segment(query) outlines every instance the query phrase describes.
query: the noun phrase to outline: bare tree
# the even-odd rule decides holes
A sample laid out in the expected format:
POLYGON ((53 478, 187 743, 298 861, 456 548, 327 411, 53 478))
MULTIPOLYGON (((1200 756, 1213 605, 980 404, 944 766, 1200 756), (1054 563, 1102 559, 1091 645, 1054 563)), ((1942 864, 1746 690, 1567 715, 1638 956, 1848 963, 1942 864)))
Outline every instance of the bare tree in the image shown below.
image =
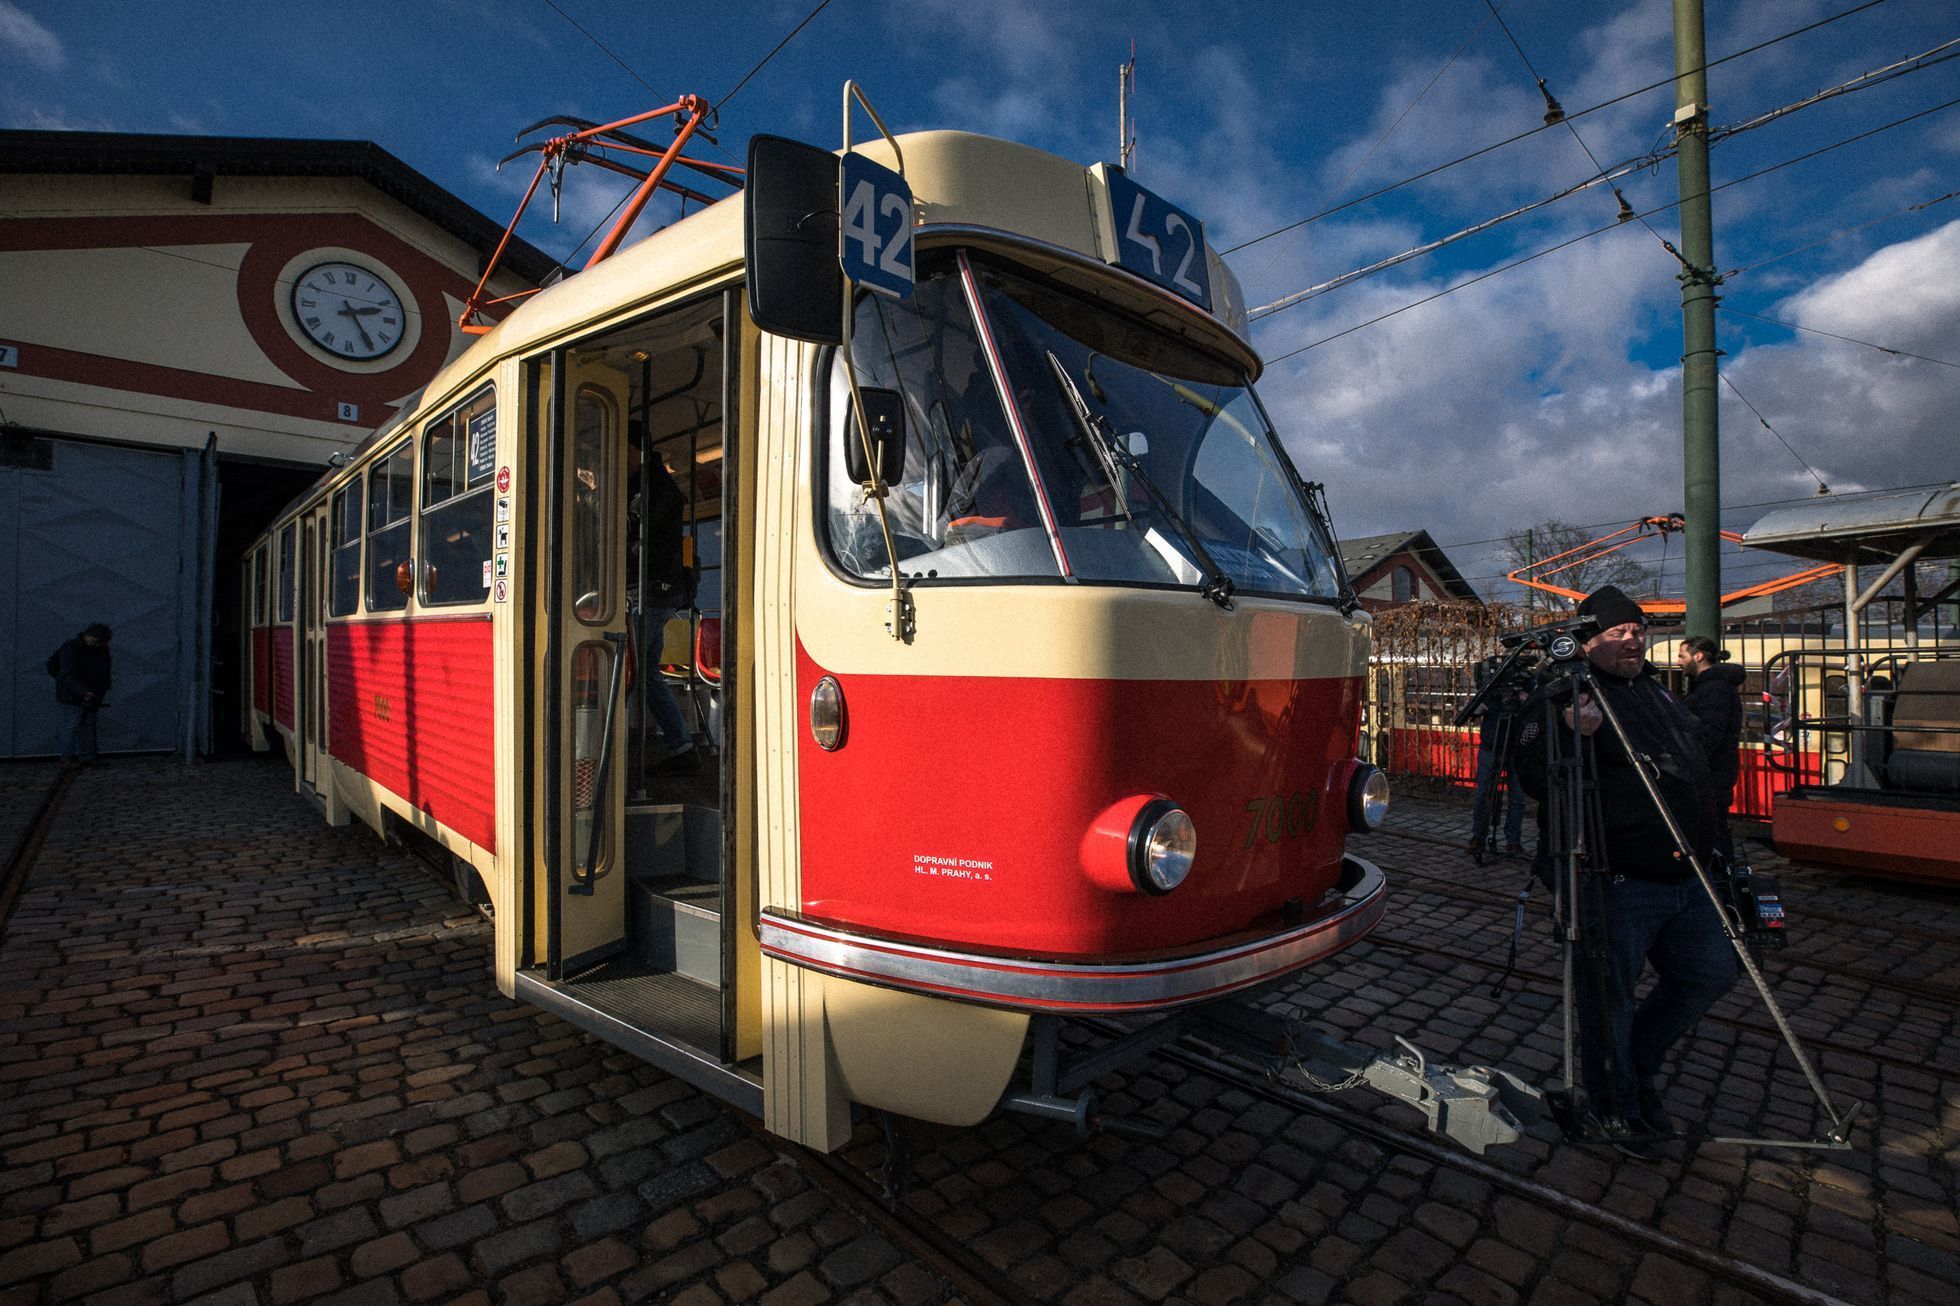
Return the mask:
MULTIPOLYGON (((1535 574, 1550 583, 1588 595, 1602 585, 1614 584, 1636 598, 1648 595, 1654 586, 1654 577, 1648 566, 1620 551, 1586 559, 1570 565, 1559 564, 1556 570, 1535 574)), ((1553 519, 1506 533, 1499 551, 1500 563, 1507 573, 1579 548, 1595 537, 1584 528, 1553 519)), ((1575 600, 1538 590, 1536 601, 1542 606, 1568 611, 1577 605, 1575 600)))

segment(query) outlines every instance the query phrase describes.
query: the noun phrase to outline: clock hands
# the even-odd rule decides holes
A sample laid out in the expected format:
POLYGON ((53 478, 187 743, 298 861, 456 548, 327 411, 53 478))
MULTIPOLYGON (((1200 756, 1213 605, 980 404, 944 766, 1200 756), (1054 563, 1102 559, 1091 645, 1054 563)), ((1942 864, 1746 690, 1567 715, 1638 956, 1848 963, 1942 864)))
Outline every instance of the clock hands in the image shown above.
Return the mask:
POLYGON ((363 316, 377 313, 381 311, 378 307, 370 307, 359 309, 354 308, 349 301, 343 299, 343 307, 336 315, 349 317, 359 332, 365 348, 371 351, 375 349, 374 342, 365 329, 360 319, 363 316))

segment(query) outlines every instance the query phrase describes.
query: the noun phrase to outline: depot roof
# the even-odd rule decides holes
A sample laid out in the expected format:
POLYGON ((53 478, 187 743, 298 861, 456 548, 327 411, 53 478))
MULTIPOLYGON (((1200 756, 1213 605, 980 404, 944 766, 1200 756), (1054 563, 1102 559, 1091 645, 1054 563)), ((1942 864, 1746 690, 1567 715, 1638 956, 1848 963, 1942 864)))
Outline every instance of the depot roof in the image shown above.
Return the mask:
MULTIPOLYGON (((223 176, 354 177, 451 232, 487 259, 503 236, 503 228, 382 148, 368 141, 140 134, 33 130, 0 130, 0 174, 184 175, 196 189, 202 179, 223 176)), ((552 257, 514 235, 501 260, 508 270, 536 285, 557 267, 552 257)))

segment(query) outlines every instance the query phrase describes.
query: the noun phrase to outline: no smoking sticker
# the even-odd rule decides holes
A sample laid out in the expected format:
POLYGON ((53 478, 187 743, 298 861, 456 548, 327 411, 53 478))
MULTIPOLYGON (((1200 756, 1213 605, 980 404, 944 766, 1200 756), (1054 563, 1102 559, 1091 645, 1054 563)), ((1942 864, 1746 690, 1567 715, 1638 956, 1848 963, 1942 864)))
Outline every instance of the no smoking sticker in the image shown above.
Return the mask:
POLYGON ((494 580, 493 598, 495 603, 505 603, 508 599, 508 581, 502 578, 494 580))

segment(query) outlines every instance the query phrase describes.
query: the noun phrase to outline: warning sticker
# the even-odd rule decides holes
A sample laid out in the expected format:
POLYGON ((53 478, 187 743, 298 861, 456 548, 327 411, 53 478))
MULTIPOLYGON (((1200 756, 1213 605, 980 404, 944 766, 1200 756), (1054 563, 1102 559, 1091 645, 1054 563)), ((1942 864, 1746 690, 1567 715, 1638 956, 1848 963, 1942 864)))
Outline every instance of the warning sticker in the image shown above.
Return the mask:
POLYGON ((495 579, 493 590, 493 598, 495 603, 505 603, 508 599, 508 581, 504 579, 495 579))
POLYGON ((484 559, 482 566, 482 586, 486 589, 490 589, 492 582, 492 563, 490 559, 484 559))
POLYGON ((495 499, 495 522, 504 523, 511 520, 511 498, 507 495, 501 495, 495 499))
POLYGON ((498 494, 508 494, 512 483, 512 475, 508 465, 504 465, 497 468, 495 479, 496 490, 498 494))

